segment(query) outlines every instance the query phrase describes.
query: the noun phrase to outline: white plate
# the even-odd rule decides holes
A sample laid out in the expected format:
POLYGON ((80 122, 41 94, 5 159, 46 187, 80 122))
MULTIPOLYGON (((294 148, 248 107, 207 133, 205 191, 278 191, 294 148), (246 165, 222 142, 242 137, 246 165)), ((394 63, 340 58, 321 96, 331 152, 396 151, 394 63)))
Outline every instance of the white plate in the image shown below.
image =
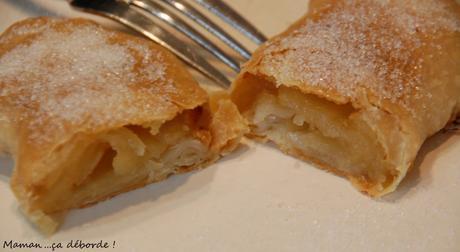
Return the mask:
MULTIPOLYGON (((18 205, 8 186, 12 163, 4 158, 0 164, 0 251, 11 251, 3 246, 4 241, 37 242, 44 246, 60 241, 64 247, 69 240, 98 241, 107 241, 111 247, 100 251, 332 251, 340 250, 357 251, 460 251, 460 136, 443 134, 430 139, 421 152, 413 170, 395 193, 381 200, 373 200, 355 191, 345 179, 327 173, 281 153, 271 146, 251 143, 205 170, 173 177, 163 182, 121 195, 110 200, 85 209, 71 211, 60 231, 50 238, 44 238, 28 223, 18 210, 18 205)), ((270 36, 285 28, 305 11, 308 0, 230 0, 229 2, 270 36)), ((29 16, 46 15, 80 16, 93 17, 70 10, 64 1, 50 0, 1 0, 0 5, 0 30, 4 30, 13 22, 29 16)), ((118 26, 112 22, 97 18, 108 25, 118 26)))

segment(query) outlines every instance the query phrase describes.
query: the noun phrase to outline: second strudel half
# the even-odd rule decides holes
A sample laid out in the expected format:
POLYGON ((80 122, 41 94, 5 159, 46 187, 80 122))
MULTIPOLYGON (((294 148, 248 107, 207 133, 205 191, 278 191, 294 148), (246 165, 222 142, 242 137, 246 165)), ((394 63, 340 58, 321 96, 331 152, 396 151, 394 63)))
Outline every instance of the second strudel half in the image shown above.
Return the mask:
POLYGON ((209 97, 176 58, 165 49, 149 41, 105 28, 91 21, 83 19, 60 19, 43 17, 24 20, 13 25, 0 36, 0 148, 12 154, 15 164, 11 185, 23 211, 33 223, 46 233, 54 232, 60 222, 60 217, 71 209, 88 206, 122 193, 165 179, 171 175, 198 169, 207 165, 236 148, 247 127, 237 108, 225 94, 214 94, 209 97))
POLYGON ((253 135, 273 141, 285 152, 316 164, 321 167, 348 178, 357 189, 372 196, 380 196, 394 191, 412 165, 419 149, 426 138, 440 130, 458 115, 460 110, 460 7, 454 0, 395 0, 331 1, 311 0, 309 13, 283 33, 264 44, 244 67, 232 88, 232 98, 250 122, 253 135))

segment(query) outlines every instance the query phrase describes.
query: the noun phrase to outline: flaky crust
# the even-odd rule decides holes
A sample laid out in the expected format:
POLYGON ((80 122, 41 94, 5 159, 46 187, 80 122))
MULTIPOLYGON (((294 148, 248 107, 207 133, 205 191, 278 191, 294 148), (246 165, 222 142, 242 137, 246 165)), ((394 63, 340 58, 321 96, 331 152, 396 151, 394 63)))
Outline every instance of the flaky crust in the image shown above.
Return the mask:
POLYGON ((358 189, 373 196, 380 196, 393 191, 404 177, 412 164, 421 145, 426 138, 438 131, 459 114, 460 108, 460 67, 460 7, 454 0, 433 0, 413 1, 409 0, 377 1, 339 1, 311 0, 308 14, 295 23, 290 28, 261 46, 245 66, 232 87, 232 98, 239 107, 241 112, 248 110, 261 88, 266 88, 251 82, 255 77, 272 84, 273 88, 284 86, 294 88, 305 94, 311 94, 336 104, 351 104, 356 111, 364 111, 369 125, 373 128, 388 158, 397 161, 395 167, 397 174, 391 183, 381 190, 350 174, 344 174, 335 167, 329 167, 315 157, 291 148, 283 143, 278 143, 285 152, 320 165, 322 167, 348 177, 358 189))
MULTIPOLYGON (((214 161, 224 154, 234 149, 247 129, 245 122, 232 102, 221 94, 209 97, 174 56, 161 46, 137 37, 109 30, 91 21, 83 19, 62 19, 42 17, 24 20, 11 26, 0 37, 0 148, 11 153, 16 161, 11 186, 28 218, 46 233, 54 232, 65 209, 55 213, 45 213, 37 209, 31 209, 30 204, 43 187, 49 186, 58 178, 59 168, 52 165, 59 151, 64 151, 64 146, 85 144, 97 135, 110 130, 133 125, 141 126, 162 125, 185 111, 200 108, 209 116, 205 125, 211 133, 208 159, 191 167, 178 168, 174 173, 180 173, 199 168, 214 161)), ((126 185, 122 190, 97 198, 91 202, 84 202, 77 207, 83 207, 147 184, 165 179, 168 175, 147 176, 134 184, 126 185)))
MULTIPOLYGON (((75 85, 93 95, 100 95, 84 102, 70 105, 83 105, 83 110, 73 117, 65 117, 66 111, 62 111, 59 103, 65 104, 68 92, 76 91, 67 85, 56 86, 53 91, 53 96, 45 98, 54 101, 59 104, 55 106, 45 104, 45 99, 37 99, 41 91, 46 92, 45 88, 39 88, 27 86, 27 81, 40 81, 49 76, 24 76, 19 80, 11 78, 9 72, 1 73, 0 87, 3 91, 0 101, 2 116, 9 118, 10 123, 21 124, 16 130, 20 134, 30 139, 29 145, 24 145, 15 152, 33 152, 35 156, 40 156, 40 152, 46 152, 54 146, 66 141, 68 137, 80 132, 88 134, 94 134, 108 129, 130 124, 142 125, 147 122, 170 119, 183 110, 193 108, 206 102, 207 95, 199 86, 176 58, 160 46, 137 37, 107 30, 91 21, 83 19, 58 19, 42 17, 25 20, 17 23, 6 30, 0 38, 0 56, 5 61, 9 60, 4 56, 17 48, 30 44, 38 37, 51 32, 57 32, 61 39, 79 29, 88 29, 89 33, 101 34, 106 39, 107 45, 114 45, 112 49, 125 48, 134 63, 129 71, 133 71, 128 90, 106 89, 91 81, 79 80, 75 85), (142 71, 148 70, 151 65, 163 68, 164 72, 149 79, 142 71), (107 97, 119 95, 115 93, 102 93, 108 91, 124 91, 128 94, 118 96, 115 103, 107 97), (46 127, 48 124, 59 125, 59 127, 46 127), (148 55, 141 55, 147 51, 148 55), (25 100, 24 104, 19 102, 25 100), (95 118, 99 120, 90 120, 95 118)), ((101 75, 110 74, 110 69, 103 69, 101 75)), ((52 65, 51 61, 60 59, 53 59, 42 63, 52 65)), ((67 48, 71 50, 82 50, 79 48, 67 48)), ((87 62, 90 67, 95 63, 87 62)), ((124 79, 116 79, 120 81, 128 81, 124 79)))

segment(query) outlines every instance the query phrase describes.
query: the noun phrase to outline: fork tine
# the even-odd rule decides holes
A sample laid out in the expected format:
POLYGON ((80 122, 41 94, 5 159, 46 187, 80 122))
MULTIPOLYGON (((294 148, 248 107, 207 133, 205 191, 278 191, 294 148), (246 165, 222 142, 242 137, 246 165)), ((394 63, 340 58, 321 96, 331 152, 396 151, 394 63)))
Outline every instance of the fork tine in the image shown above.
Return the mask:
POLYGON ((240 54, 244 59, 248 60, 251 56, 250 51, 245 48, 242 44, 237 41, 226 32, 190 4, 183 0, 160 0, 169 5, 185 15, 194 21, 221 40, 231 48, 240 54))
POLYGON ((202 35, 192 27, 183 21, 176 15, 172 12, 166 9, 159 4, 152 1, 146 0, 128 0, 128 3, 133 5, 146 11, 173 27, 177 30, 181 32, 201 46, 203 48, 208 51, 219 59, 231 68, 237 73, 241 70, 238 62, 227 54, 217 47, 210 41, 202 35))
POLYGON ((161 45, 167 48, 174 53, 180 58, 192 66, 205 75, 214 80, 219 84, 225 87, 229 87, 230 83, 227 77, 209 63, 193 49, 172 35, 162 28, 158 26, 150 19, 146 17, 140 12, 131 7, 126 3, 115 0, 71 0, 70 3, 73 7, 111 18, 141 33, 161 45))
POLYGON ((219 17, 239 31, 246 36, 256 43, 260 44, 266 41, 267 39, 262 33, 249 22, 235 11, 234 9, 220 0, 194 0, 198 3, 219 17))

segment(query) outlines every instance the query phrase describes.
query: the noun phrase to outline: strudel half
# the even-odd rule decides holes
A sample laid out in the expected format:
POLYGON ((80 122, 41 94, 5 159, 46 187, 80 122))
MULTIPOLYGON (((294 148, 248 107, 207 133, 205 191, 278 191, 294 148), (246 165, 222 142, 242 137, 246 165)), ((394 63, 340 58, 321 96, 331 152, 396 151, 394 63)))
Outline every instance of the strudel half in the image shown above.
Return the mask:
POLYGON ((274 141, 285 152, 316 164, 323 168, 348 178, 357 189, 372 196, 380 196, 395 190, 413 163, 419 149, 426 138, 440 130, 460 113, 460 6, 453 0, 364 0, 358 1, 344 0, 332 1, 311 0, 308 14, 293 25, 286 31, 264 44, 244 67, 232 88, 232 98, 251 125, 253 135, 274 141))
POLYGON ((11 180, 11 186, 26 215, 45 232, 49 233, 55 230, 59 222, 55 217, 73 208, 83 207, 150 183, 162 180, 173 174, 189 171, 210 163, 234 149, 248 128, 235 105, 223 94, 214 94, 209 98, 175 57, 161 47, 143 39, 106 29, 90 21, 82 19, 67 19, 35 18, 16 23, 0 36, 0 147, 11 153, 15 160, 14 173, 11 180))

